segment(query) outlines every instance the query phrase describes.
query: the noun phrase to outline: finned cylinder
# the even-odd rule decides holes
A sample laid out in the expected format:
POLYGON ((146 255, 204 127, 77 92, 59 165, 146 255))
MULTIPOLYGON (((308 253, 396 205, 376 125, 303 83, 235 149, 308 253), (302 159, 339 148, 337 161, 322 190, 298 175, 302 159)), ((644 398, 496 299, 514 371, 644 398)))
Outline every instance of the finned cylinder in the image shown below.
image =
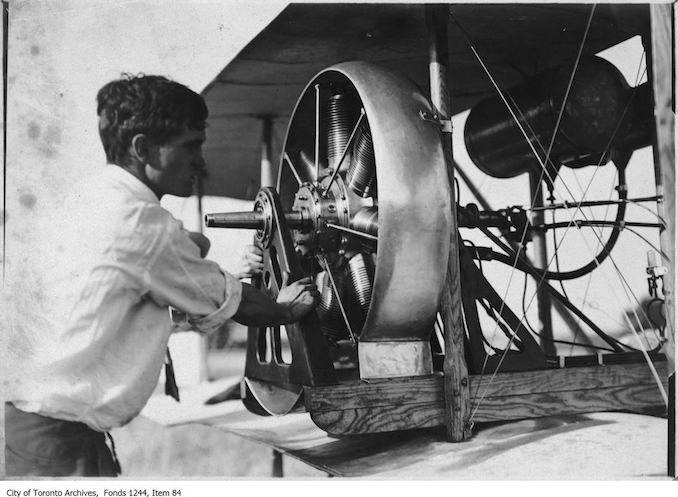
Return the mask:
MULTIPOLYGON (((332 287, 329 277, 326 272, 319 273, 317 284, 320 289, 321 294, 319 303, 316 309, 321 326, 321 329, 326 338, 332 341, 336 341, 349 338, 349 333, 346 327, 340 307, 338 299, 332 287)), ((335 282, 339 289, 343 287, 343 280, 338 271, 332 274, 335 282)))
POLYGON ((378 208, 374 206, 363 208, 356 213, 351 221, 350 226, 354 230, 369 234, 373 236, 378 236, 378 208))
POLYGON ((357 194, 364 197, 373 196, 376 192, 376 169, 374 152, 371 134, 369 126, 363 122, 355 139, 354 153, 347 176, 348 187, 357 194))
POLYGON ((362 317, 361 326, 368 313, 372 295, 372 287, 374 275, 374 268, 371 259, 366 256, 362 253, 358 253, 351 258, 348 264, 349 268, 349 272, 354 300, 361 310, 362 317))
POLYGON ((330 97, 328 104, 327 126, 328 136, 328 165, 332 168, 336 168, 346 146, 347 146, 350 134, 349 123, 350 118, 346 95, 343 93, 338 93, 330 97))

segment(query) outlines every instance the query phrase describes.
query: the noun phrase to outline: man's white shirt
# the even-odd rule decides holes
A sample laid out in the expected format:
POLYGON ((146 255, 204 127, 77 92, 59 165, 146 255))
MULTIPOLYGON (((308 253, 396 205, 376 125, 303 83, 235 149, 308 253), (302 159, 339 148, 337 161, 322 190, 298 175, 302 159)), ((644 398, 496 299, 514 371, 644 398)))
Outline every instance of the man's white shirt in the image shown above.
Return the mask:
POLYGON ((17 351, 7 398, 22 410, 56 418, 82 422, 99 431, 105 431, 128 422, 139 413, 156 387, 171 329, 168 310, 170 306, 186 313, 193 328, 206 334, 215 331, 236 312, 241 300, 242 284, 214 262, 200 258, 200 250, 189 238, 181 223, 162 207, 153 192, 133 175, 116 165, 109 165, 74 189, 77 193, 55 209, 44 227, 44 235, 31 259, 30 277, 20 278, 13 285, 9 318, 10 345, 17 351))

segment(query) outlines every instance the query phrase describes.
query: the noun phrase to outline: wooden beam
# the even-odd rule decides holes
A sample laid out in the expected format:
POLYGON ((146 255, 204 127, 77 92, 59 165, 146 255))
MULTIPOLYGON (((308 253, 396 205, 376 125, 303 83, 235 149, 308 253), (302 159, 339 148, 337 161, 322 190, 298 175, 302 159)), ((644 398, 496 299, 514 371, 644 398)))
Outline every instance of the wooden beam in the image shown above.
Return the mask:
MULTIPOLYGON (((653 90, 655 125, 653 148, 655 167, 655 179, 658 195, 663 195, 663 201, 657 205, 658 214, 666 220, 667 226, 660 236, 660 245, 662 250, 669 255, 671 261, 665 262, 669 269, 663 280, 663 291, 665 299, 667 322, 667 333, 669 340, 667 355, 672 365, 668 374, 675 374, 675 327, 676 321, 675 268, 676 252, 675 242, 676 228, 675 205, 676 192, 675 171, 675 97, 674 24, 672 4, 650 4, 650 40, 644 40, 648 61, 648 74, 653 90)), ((675 476, 677 472, 675 453, 676 438, 675 427, 675 418, 669 421, 668 466, 668 474, 675 476)), ((669 395, 674 403, 668 411, 675 417, 675 395, 669 395)), ((670 385, 675 388, 675 380, 670 385)))
POLYGON ((272 453, 272 469, 271 476, 275 478, 281 478, 284 476, 283 463, 283 453, 273 448, 272 453))
MULTIPOLYGON (((536 280, 537 286, 536 291, 538 310, 539 323, 541 327, 540 334, 540 345, 545 355, 555 356, 557 353, 555 345, 552 325, 551 308, 551 298, 547 287, 542 280, 536 280)), ((535 232, 533 236, 532 244, 536 266, 542 268, 547 268, 549 263, 547 249, 546 232, 535 232)), ((528 174, 530 195, 533 203, 532 207, 538 208, 544 206, 544 198, 543 185, 541 180, 541 176, 534 171, 532 171, 528 174)), ((535 227, 544 224, 545 220, 545 215, 543 210, 535 210, 532 214, 532 222, 535 227)))
POLYGON ((445 334, 445 355, 443 367, 445 382, 444 390, 447 436, 448 441, 461 441, 471 436, 468 422, 470 411, 468 383, 468 373, 464 353, 464 341, 465 335, 462 311, 457 218, 454 182, 454 166, 452 146, 451 115, 450 97, 447 78, 449 64, 447 28, 449 17, 449 5, 426 5, 425 14, 429 35, 429 66, 431 101, 440 121, 450 121, 450 129, 443 129, 443 145, 452 200, 451 231, 446 279, 440 305, 445 334))
MULTIPOLYGON (((616 410, 641 410, 646 407, 663 407, 663 400, 646 363, 615 365, 583 367, 500 374, 493 376, 470 376, 471 405, 474 409, 473 422, 502 421, 555 415, 616 410)), ((359 381, 345 382, 338 385, 318 387, 307 387, 305 391, 306 407, 317 426, 331 434, 339 435, 371 433, 432 427, 446 425, 447 415, 444 396, 444 377, 438 374, 425 377, 376 381, 368 383, 359 381)), ((659 373, 665 377, 667 370, 666 361, 655 364, 659 373)))
POLYGON ((0 34, 0 47, 2 51, 2 78, 0 82, 2 98, 0 101, 0 111, 2 115, 2 175, 0 178, 0 191, 2 191, 2 205, 0 208, 0 223, 2 226, 2 235, 0 260, 2 266, 0 284, 4 286, 6 266, 6 243, 7 233, 6 229, 7 213, 7 109, 7 86, 8 38, 8 27, 9 5, 8 1, 2 1, 0 5, 2 9, 2 26, 0 34))
POLYGON ((672 14, 672 4, 652 4, 650 8, 651 16, 651 40, 645 44, 648 55, 648 73, 653 90, 655 125, 653 149, 655 165, 655 179, 658 195, 663 195, 663 201, 658 204, 658 214, 666 220, 667 226, 660 237, 661 249, 671 257, 669 272, 664 276, 664 290, 670 331, 675 329, 675 259, 675 200, 676 194, 675 171, 675 121, 673 88, 674 76, 672 14))

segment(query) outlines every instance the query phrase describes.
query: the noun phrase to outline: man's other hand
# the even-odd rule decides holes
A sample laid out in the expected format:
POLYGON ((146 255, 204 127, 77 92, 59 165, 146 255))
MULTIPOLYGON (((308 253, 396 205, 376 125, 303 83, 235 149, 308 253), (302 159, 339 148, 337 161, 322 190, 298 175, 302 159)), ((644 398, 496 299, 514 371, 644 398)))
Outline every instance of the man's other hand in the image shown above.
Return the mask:
POLYGON ((312 281, 310 277, 305 277, 281 289, 278 295, 277 303, 286 307, 290 314, 289 323, 298 322, 301 318, 313 310, 317 305, 320 298, 320 294, 316 286, 312 281))
POLYGON ((252 245, 247 245, 239 263, 239 268, 236 272, 236 276, 240 279, 249 278, 262 273, 264 268, 263 257, 263 252, 258 246, 252 245))
POLYGON ((187 231, 189 238, 198 246, 200 250, 200 254, 201 258, 205 258, 208 253, 211 246, 211 243, 208 238, 201 233, 195 232, 187 231))

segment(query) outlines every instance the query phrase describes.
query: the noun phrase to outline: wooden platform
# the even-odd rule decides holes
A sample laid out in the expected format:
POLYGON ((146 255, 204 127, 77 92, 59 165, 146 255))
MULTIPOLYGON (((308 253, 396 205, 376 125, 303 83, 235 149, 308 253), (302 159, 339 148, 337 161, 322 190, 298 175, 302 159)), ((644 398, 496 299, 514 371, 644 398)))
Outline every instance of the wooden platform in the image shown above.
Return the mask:
POLYGON ((240 401, 229 401, 211 406, 204 406, 205 400, 224 388, 225 383, 206 385, 199 391, 184 390, 181 405, 162 395, 154 396, 142 415, 166 425, 198 423, 260 443, 334 476, 373 478, 472 480, 525 479, 529 480, 570 479, 588 480, 593 479, 666 479, 667 420, 657 417, 625 413, 598 413, 558 416, 529 420, 475 424, 473 438, 464 443, 449 443, 445 441, 444 428, 428 428, 394 433, 333 437, 316 427, 307 413, 299 413, 278 417, 260 417, 247 412, 240 401))
MULTIPOLYGON (((661 407, 665 405, 653 375, 646 363, 638 363, 566 368, 469 377, 472 420, 476 423, 532 418, 557 415, 617 410, 640 411, 652 407, 661 407)), ((337 435, 371 433, 412 428, 424 428, 445 425, 444 387, 442 374, 426 377, 382 380, 366 382, 358 380, 337 385, 305 388, 306 407, 316 424, 326 431, 337 435)), ((660 378, 667 378, 666 361, 655 363, 660 378)))

